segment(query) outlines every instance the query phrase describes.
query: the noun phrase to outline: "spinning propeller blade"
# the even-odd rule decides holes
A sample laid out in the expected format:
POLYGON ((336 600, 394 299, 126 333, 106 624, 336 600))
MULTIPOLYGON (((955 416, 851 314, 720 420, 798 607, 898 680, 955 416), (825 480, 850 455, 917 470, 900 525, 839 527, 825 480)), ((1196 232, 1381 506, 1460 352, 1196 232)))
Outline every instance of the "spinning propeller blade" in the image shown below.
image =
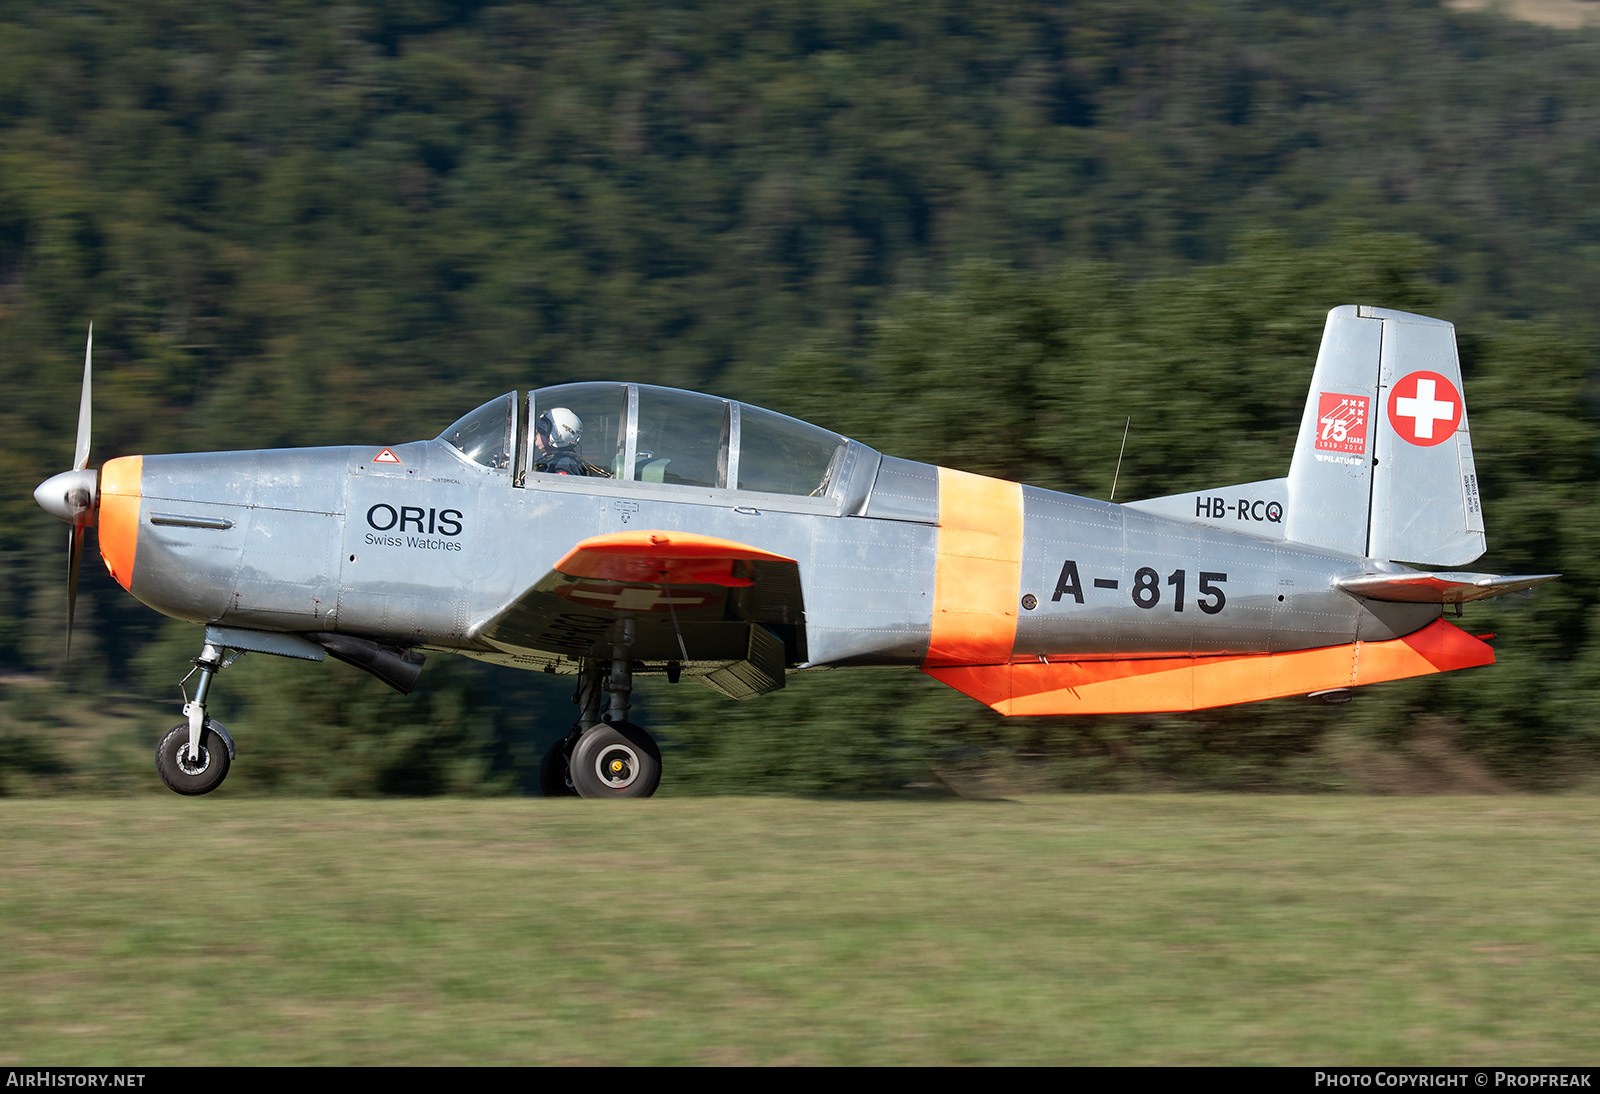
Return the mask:
POLYGON ((70 655, 71 641, 75 610, 76 593, 83 555, 84 531, 82 527, 76 526, 69 530, 68 620, 66 640, 68 654, 70 655))
POLYGON ((79 472, 87 467, 90 446, 91 418, 91 361, 93 328, 90 322, 85 355, 84 367, 73 469, 79 472))
POLYGON ((98 505, 98 472, 88 470, 91 424, 91 379, 92 327, 91 322, 86 350, 73 468, 51 477, 37 487, 34 493, 36 501, 47 511, 71 525, 69 537, 68 614, 67 647, 70 654, 71 633, 75 614, 76 591, 82 562, 85 529, 93 523, 98 505))

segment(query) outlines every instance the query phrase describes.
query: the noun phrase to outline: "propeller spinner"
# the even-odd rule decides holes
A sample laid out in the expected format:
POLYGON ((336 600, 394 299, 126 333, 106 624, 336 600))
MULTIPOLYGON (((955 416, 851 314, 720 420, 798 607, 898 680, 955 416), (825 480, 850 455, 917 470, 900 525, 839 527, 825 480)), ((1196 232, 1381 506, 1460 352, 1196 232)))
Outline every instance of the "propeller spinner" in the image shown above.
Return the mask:
POLYGON ((86 348, 83 380, 73 468, 53 476, 39 485, 34 492, 35 499, 46 511, 71 525, 69 536, 68 614, 67 642, 69 653, 78 580, 81 569, 85 528, 93 524, 99 501, 99 472, 88 469, 91 423, 91 380, 92 326, 91 322, 86 348))

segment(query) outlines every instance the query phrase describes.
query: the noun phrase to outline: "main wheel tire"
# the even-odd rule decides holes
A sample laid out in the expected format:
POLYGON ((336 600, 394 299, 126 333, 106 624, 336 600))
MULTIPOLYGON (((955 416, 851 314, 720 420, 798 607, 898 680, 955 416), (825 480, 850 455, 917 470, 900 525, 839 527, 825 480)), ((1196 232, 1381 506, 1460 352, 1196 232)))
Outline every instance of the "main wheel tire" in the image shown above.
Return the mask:
POLYGON ((186 721, 176 726, 165 735, 157 749, 156 768, 166 786, 178 794, 199 795, 211 792, 224 782, 231 760, 226 740, 208 725, 202 729, 199 760, 189 758, 189 727, 186 721))
POLYGON ((659 748, 647 732, 629 723, 612 724, 598 723, 583 734, 573 748, 569 767, 572 784, 579 796, 586 798, 642 798, 651 796, 659 786, 662 766, 659 748))
POLYGON ((568 760, 565 739, 552 743, 541 759, 539 770, 539 784, 542 796, 546 798, 575 797, 578 793, 571 783, 568 771, 568 760))

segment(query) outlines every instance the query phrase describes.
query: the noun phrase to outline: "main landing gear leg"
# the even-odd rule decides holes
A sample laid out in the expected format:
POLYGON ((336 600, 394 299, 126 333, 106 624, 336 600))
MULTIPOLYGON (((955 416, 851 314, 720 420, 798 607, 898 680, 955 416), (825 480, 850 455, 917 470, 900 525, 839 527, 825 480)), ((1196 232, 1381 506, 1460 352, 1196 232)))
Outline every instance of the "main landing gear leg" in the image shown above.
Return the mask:
POLYGON ((627 721, 632 689, 632 665, 629 655, 633 641, 632 620, 619 622, 610 648, 610 659, 594 658, 583 662, 576 697, 580 716, 568 736, 552 745, 540 762, 540 788, 545 797, 578 796, 586 798, 651 796, 659 785, 661 770, 660 749, 645 731, 627 721))
POLYGON ((584 798, 650 797, 660 785, 661 759, 659 747, 646 731, 628 721, 632 684, 632 663, 627 659, 627 645, 619 644, 613 651, 605 686, 609 699, 605 721, 596 722, 583 731, 571 751, 569 766, 571 785, 584 798))
POLYGON ((545 797, 576 796, 587 798, 650 797, 659 786, 661 774, 661 750, 647 732, 627 720, 631 701, 633 665, 629 658, 634 636, 632 620, 623 620, 614 636, 609 659, 592 659, 584 662, 576 698, 580 712, 578 721, 566 738, 552 745, 540 762, 540 787, 545 797))
POLYGON ((183 712, 187 720, 172 728, 163 738, 157 750, 156 765, 158 773, 168 788, 180 794, 195 795, 209 793, 223 782, 235 753, 234 742, 221 723, 207 717, 206 704, 215 675, 234 660, 224 660, 225 650, 207 642, 198 658, 193 662, 200 676, 193 701, 186 698, 183 712))

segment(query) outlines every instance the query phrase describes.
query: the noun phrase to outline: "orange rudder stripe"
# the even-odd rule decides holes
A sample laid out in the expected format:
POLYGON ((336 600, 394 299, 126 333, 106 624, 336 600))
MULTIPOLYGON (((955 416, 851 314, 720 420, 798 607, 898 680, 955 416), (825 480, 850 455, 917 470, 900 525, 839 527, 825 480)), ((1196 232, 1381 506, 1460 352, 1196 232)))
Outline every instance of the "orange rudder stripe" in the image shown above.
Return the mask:
POLYGON ((927 665, 1004 663, 1009 661, 1015 644, 1023 537, 1023 498, 1020 484, 940 467, 939 471, 939 528, 937 534, 935 587, 927 665))
POLYGON ((114 458, 104 464, 100 473, 98 539, 101 556, 114 579, 130 591, 137 547, 142 476, 142 456, 114 458))

